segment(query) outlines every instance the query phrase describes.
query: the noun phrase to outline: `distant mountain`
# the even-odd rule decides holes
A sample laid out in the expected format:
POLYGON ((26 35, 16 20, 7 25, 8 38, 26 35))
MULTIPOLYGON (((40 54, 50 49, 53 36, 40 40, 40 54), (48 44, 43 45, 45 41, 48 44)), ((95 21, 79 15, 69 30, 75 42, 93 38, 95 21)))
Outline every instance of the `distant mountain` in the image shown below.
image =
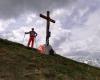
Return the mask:
POLYGON ((99 67, 100 69, 100 59, 96 58, 96 59, 92 57, 79 56, 70 56, 68 57, 76 61, 88 64, 92 66, 99 67))
POLYGON ((88 64, 92 66, 99 67, 100 69, 100 52, 91 53, 83 51, 78 51, 80 52, 74 52, 73 54, 69 54, 67 57, 72 59, 76 61, 88 64))
MULTIPOLYGON (((83 63, 77 62, 73 60, 66 58, 63 57, 56 54, 54 55, 45 55, 41 54, 35 49, 28 48, 20 44, 12 42, 6 40, 0 39, 0 80, 100 80, 100 69, 95 67, 93 67, 83 63)), ((77 60, 83 61, 81 57, 81 59, 77 57, 76 56, 76 60, 79 59, 77 60)), ((71 57, 75 59, 75 56, 73 56, 71 57)), ((83 59, 86 61, 87 58, 83 59)), ((88 60, 87 62, 89 62, 88 60)), ((89 58, 88 59, 89 61, 89 58)))

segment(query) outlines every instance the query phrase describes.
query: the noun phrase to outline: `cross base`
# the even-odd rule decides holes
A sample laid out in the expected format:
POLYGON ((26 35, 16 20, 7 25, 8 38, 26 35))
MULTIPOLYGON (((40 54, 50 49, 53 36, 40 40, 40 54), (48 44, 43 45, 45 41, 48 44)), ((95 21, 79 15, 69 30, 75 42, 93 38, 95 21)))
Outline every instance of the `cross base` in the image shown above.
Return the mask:
POLYGON ((54 55, 55 53, 55 52, 51 46, 52 45, 46 45, 45 43, 45 54, 54 55))

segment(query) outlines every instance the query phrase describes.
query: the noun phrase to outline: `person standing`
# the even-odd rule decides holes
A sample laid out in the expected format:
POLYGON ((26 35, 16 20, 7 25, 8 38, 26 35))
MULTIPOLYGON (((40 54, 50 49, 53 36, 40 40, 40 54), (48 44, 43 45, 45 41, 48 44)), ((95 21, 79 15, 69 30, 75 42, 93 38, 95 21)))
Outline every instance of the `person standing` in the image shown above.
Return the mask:
POLYGON ((35 47, 34 46, 34 42, 37 35, 37 34, 34 30, 34 28, 32 28, 32 30, 28 32, 25 32, 25 34, 30 34, 29 40, 28 43, 28 48, 30 45, 31 43, 31 48, 35 47))

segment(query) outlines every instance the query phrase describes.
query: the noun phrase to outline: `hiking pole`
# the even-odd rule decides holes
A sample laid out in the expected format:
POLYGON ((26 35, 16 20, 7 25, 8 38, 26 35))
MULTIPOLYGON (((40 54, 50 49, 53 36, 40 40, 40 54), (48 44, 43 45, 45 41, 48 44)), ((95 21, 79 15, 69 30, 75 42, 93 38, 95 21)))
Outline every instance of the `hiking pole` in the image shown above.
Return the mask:
POLYGON ((23 44, 25 37, 25 33, 22 41, 23 44))

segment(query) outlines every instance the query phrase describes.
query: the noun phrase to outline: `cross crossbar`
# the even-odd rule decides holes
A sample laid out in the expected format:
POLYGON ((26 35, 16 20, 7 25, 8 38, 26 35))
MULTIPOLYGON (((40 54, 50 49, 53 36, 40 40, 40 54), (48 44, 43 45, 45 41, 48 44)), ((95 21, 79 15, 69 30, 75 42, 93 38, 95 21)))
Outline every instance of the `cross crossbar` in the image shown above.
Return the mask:
POLYGON ((40 18, 41 17, 45 19, 51 21, 49 22, 55 23, 55 20, 54 20, 49 17, 43 16, 45 15, 40 14, 40 18))

